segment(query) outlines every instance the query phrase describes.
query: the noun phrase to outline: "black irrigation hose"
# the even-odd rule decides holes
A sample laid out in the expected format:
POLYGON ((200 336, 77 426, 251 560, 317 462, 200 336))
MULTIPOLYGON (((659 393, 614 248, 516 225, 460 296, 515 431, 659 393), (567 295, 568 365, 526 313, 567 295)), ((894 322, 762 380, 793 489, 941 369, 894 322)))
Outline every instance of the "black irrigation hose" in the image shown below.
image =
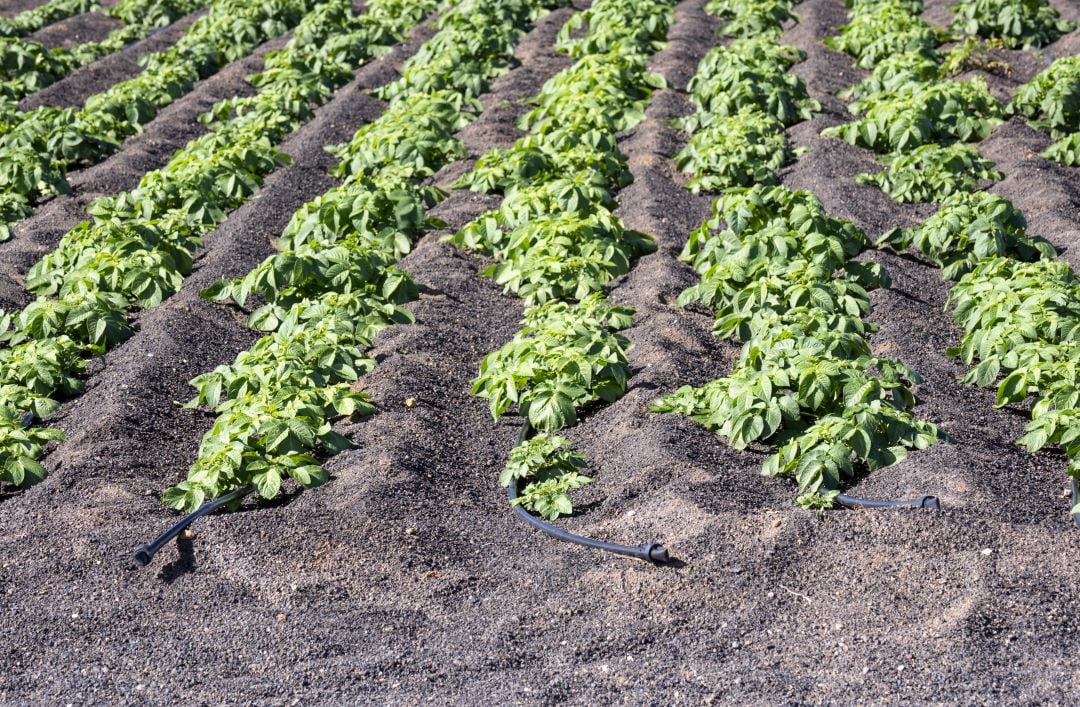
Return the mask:
POLYGON ((252 491, 251 487, 242 487, 205 504, 195 511, 185 516, 167 531, 151 543, 138 546, 134 554, 134 560, 141 566, 147 566, 155 554, 164 547, 167 543, 186 529, 196 520, 222 506, 242 498, 252 491))
POLYGON ((940 503, 938 498, 934 496, 926 496, 916 499, 886 500, 866 499, 844 494, 840 494, 836 499, 839 504, 849 508, 877 508, 910 507, 932 510, 940 510, 940 503))
MULTIPOLYGON (((1071 500, 1074 505, 1080 502, 1080 481, 1075 477, 1070 476, 1071 486, 1071 500)), ((1072 518, 1075 526, 1080 528, 1080 513, 1073 513, 1072 518)))
MULTIPOLYGON (((668 550, 664 546, 654 543, 645 543, 640 546, 632 546, 606 542, 575 534, 561 529, 534 516, 519 504, 515 502, 518 497, 518 479, 512 479, 508 487, 507 493, 515 515, 535 528, 559 540, 638 559, 656 564, 663 564, 670 561, 668 550)), ((518 446, 528 438, 533 430, 526 419, 519 433, 517 442, 518 446)))

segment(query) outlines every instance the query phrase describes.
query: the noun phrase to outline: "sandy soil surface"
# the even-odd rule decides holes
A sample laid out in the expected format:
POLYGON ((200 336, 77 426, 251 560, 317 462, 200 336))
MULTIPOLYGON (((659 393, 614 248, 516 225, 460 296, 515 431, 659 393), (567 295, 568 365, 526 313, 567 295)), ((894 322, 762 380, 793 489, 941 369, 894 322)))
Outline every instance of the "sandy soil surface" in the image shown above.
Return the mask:
MULTIPOLYGON (((363 381, 380 413, 338 427, 358 445, 328 462, 333 480, 323 488, 200 521, 195 538, 165 549, 148 569, 135 568, 129 553, 176 519, 156 496, 183 476, 212 417, 171 404, 191 397, 187 379, 232 358, 256 339, 237 314, 198 299, 198 290, 221 276, 240 276, 265 256, 295 208, 333 185, 322 146, 342 141, 384 107, 364 91, 387 81, 426 33, 369 66, 284 145, 296 162, 270 177, 260 195, 210 237, 194 273, 177 296, 139 317, 139 335, 93 366, 87 392, 57 415, 69 438, 47 457, 48 481, 0 501, 0 702, 33 702, 468 703, 751 703, 1072 702, 1080 680, 1080 535, 1068 520, 1063 458, 1054 453, 1026 454, 1012 443, 1024 426, 1023 410, 993 411, 993 394, 956 383, 964 368, 943 353, 959 337, 943 307, 947 289, 934 268, 912 257, 873 252, 893 277, 893 288, 874 292, 874 350, 903 359, 923 374, 918 414, 939 423, 955 439, 860 480, 852 492, 873 497, 939 496, 943 511, 835 511, 822 516, 795 508, 792 483, 758 474, 765 451, 736 451, 685 417, 647 413, 649 401, 686 383, 699 384, 728 372, 738 346, 711 336, 712 317, 674 306, 675 296, 696 278, 676 257, 690 231, 708 214, 710 197, 690 195, 670 160, 686 140, 668 121, 690 110, 683 88, 714 39, 715 23, 696 0, 680 3, 669 43, 651 62, 672 87, 655 94, 646 121, 621 138, 636 182, 618 196, 626 226, 654 234, 660 245, 612 289, 612 299, 636 307, 631 390, 621 401, 592 411, 567 434, 594 463, 593 478, 567 528, 622 543, 663 542, 679 560, 665 568, 589 552, 538 535, 512 516, 496 479, 518 430, 512 418, 493 425, 485 403, 467 394, 479 360, 515 334, 523 305, 477 274, 483 263, 427 234, 402 264, 424 288, 413 325, 389 328, 375 342, 379 367, 363 381)), ((832 212, 851 219, 872 235, 926 218, 933 206, 897 204, 853 177, 876 166, 871 153, 818 133, 850 118, 835 92, 866 75, 820 43, 846 21, 842 0, 807 0, 783 40, 808 52, 796 69, 823 105, 820 116, 790 128, 791 139, 809 150, 782 173, 785 185, 814 191, 832 212)), ((0 247, 0 299, 7 308, 24 303, 20 275, 77 220, 91 195, 127 188, 197 131, 190 118, 219 91, 179 101, 112 159, 78 177, 75 197, 53 202, 0 247)), ((996 186, 1077 266, 1080 211, 1077 174, 1037 157, 1048 138, 1011 120, 978 147, 1008 176, 996 186)), ((515 140, 520 101, 570 61, 552 50, 553 37, 572 9, 543 18, 518 48, 519 67, 497 81, 481 118, 460 134, 473 156, 515 140)), ((1060 55, 1078 52, 1080 34, 1072 33, 1040 56, 1016 53, 1012 77, 991 79, 1005 94, 1060 55)), ((454 229, 498 202, 496 198, 455 191, 433 212, 454 229)), ((472 165, 468 159, 438 175, 443 186, 472 165)), ((220 79, 220 91, 242 91, 239 72, 220 79)), ((932 2, 927 16, 943 22, 942 3, 932 2)))

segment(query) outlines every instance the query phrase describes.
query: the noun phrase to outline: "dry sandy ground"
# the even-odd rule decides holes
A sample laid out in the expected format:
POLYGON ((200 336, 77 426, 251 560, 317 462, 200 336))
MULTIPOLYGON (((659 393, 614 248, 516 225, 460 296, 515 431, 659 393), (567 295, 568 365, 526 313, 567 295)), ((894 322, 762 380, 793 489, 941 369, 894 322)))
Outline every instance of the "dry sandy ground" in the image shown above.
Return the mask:
MULTIPOLYGON (((958 385, 963 368, 943 353, 958 337, 943 307, 946 287, 932 266, 888 252, 870 254, 891 272, 894 287, 874 293, 874 349, 902 359, 924 374, 918 414, 939 423, 955 439, 863 479, 852 492, 875 497, 940 496, 943 511, 834 511, 822 517, 796 508, 791 482, 759 476, 764 451, 735 451, 687 418, 647 413, 650 400, 685 383, 702 383, 727 372, 738 347, 710 336, 711 317, 675 307, 674 298, 695 276, 675 259, 689 232, 708 214, 709 198, 689 195, 669 160, 686 140, 666 121, 689 110, 682 88, 715 38, 700 0, 685 0, 667 46, 652 62, 674 88, 656 93, 647 120, 621 141, 636 181, 619 196, 626 225, 653 234, 661 246, 612 289, 612 299, 635 306, 632 389, 620 402, 591 411, 568 435, 594 461, 594 479, 568 528, 618 542, 663 541, 680 561, 660 568, 560 544, 529 529, 513 517, 495 480, 518 430, 512 418, 493 425, 484 402, 467 394, 479 360, 513 336, 523 305, 477 274, 482 262, 427 235, 402 264, 426 289, 413 308, 417 324, 389 329, 375 343, 379 367, 363 383, 381 409, 375 416, 339 426, 358 446, 328 462, 333 481, 321 489, 199 522, 195 540, 166 548, 148 569, 134 568, 129 552, 174 521, 156 495, 182 476, 212 418, 171 404, 190 397, 187 379, 231 358, 255 339, 237 314, 199 300, 197 290, 221 276, 240 276, 265 256, 295 208, 332 185, 321 146, 342 141, 383 107, 362 91, 385 81, 428 31, 365 70, 284 146, 297 161, 269 179, 261 195, 210 237, 196 270, 178 296, 139 317, 140 334, 93 366, 87 393, 64 407, 57 420, 69 438, 48 456, 48 481, 0 500, 0 699, 5 702, 516 703, 1073 702, 1080 678, 1077 583, 1080 578, 1080 535, 1068 520, 1063 458, 1053 452, 1029 456, 1012 443, 1025 425, 1022 410, 993 411, 991 393, 958 385)), ((849 118, 834 93, 865 75, 819 42, 844 23, 843 0, 806 0, 785 39, 810 55, 796 70, 825 107, 818 118, 790 129, 792 140, 810 149, 782 174, 786 185, 813 190, 835 214, 850 218, 873 235, 926 217, 933 207, 898 205, 853 177, 875 167, 871 154, 818 133, 849 118)), ((20 274, 78 220, 91 196, 127 188, 201 129, 191 119, 216 98, 238 92, 259 56, 200 85, 106 163, 76 176, 76 195, 48 204, 0 249, 0 300, 8 307, 24 303, 20 274)), ((1077 174, 1038 158, 1048 139, 1013 120, 979 146, 1008 177, 994 188, 1025 210, 1032 227, 1075 258, 1080 222, 1077 174)), ((461 133, 472 154, 513 141, 518 102, 569 61, 550 48, 568 9, 540 21, 518 50, 521 66, 497 81, 483 117, 461 133)), ((434 213, 456 228, 498 200, 456 191, 434 213)), ((992 79, 1004 93, 1048 64, 1049 57, 1016 53, 1013 77, 992 79)), ((1050 48, 1050 55, 1077 52, 1076 32, 1050 48)), ((467 160, 439 176, 444 185, 472 164, 467 160)), ((927 16, 941 21, 944 3, 933 2, 927 16)))

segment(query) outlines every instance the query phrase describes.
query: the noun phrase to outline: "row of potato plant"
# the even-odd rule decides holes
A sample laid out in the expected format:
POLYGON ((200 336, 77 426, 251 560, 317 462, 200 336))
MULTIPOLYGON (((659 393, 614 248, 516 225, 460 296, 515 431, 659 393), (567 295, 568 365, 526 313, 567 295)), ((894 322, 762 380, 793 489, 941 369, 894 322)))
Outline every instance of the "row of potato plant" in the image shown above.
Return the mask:
POLYGON ((459 185, 478 191, 503 194, 503 203, 448 238, 454 245, 484 254, 495 261, 481 272, 528 303, 521 329, 509 343, 484 357, 472 393, 487 400, 495 420, 517 405, 517 412, 537 433, 513 449, 500 483, 523 484, 517 503, 549 519, 573 512, 570 493, 590 480, 580 473, 587 461, 555 432, 576 424, 581 408, 599 401, 613 402, 625 393, 630 373, 626 355, 630 342, 618 332, 630 326, 633 310, 608 303, 602 293, 612 281, 628 272, 634 259, 655 249, 652 238, 626 228, 614 213, 616 191, 631 181, 625 158, 618 150, 616 135, 642 122, 649 96, 666 82, 645 67, 649 56, 664 45, 675 4, 670 0, 596 0, 589 9, 571 18, 559 33, 556 47, 578 61, 549 79, 530 102, 534 107, 517 122, 528 133, 509 148, 489 150, 459 185))
POLYGON ((38 42, 11 38, 0 38, 0 114, 11 115, 17 111, 17 101, 65 77, 79 68, 120 50, 131 43, 145 38, 152 30, 165 26, 190 13, 207 6, 211 0, 126 0, 109 10, 110 14, 124 18, 125 25, 112 31, 103 40, 86 42, 70 47, 49 48, 38 42))
POLYGON ((55 430, 25 427, 29 420, 46 418, 58 405, 58 400, 79 393, 85 358, 103 353, 132 336, 131 313, 155 306, 177 291, 192 268, 192 257, 203 236, 225 220, 228 212, 252 198, 266 175, 289 160, 274 145, 311 116, 313 109, 349 80, 357 66, 399 40, 437 6, 435 0, 371 0, 367 13, 354 18, 348 0, 331 0, 306 16, 285 48, 267 57, 263 72, 249 78, 259 91, 252 97, 224 100, 203 118, 210 130, 177 152, 164 168, 147 174, 133 191, 96 200, 87 209, 95 219, 80 224, 64 237, 56 249, 30 268, 25 287, 38 297, 20 312, 5 313, 0 319, 0 428, 5 436, 0 451, 3 480, 22 487, 41 480, 45 472, 38 461, 43 443, 58 436, 55 430))
POLYGON ((808 95, 805 82, 787 69, 806 58, 801 51, 778 43, 783 21, 794 19, 793 2, 784 0, 768 5, 776 11, 763 13, 763 5, 742 0, 712 0, 707 9, 729 21, 720 31, 737 36, 728 46, 716 46, 703 58, 687 88, 695 112, 679 121, 679 126, 691 134, 691 138, 675 159, 676 166, 692 175, 688 186, 693 191, 717 192, 734 187, 776 183, 776 171, 796 155, 785 134, 785 127, 810 118, 821 106, 808 95))
POLYGON ((878 152, 884 171, 859 175, 857 181, 875 185, 899 202, 935 202, 956 192, 976 190, 982 180, 1000 180, 1003 175, 970 144, 988 136, 993 127, 1003 121, 1004 110, 991 95, 982 76, 963 81, 948 78, 949 72, 966 67, 955 52, 969 52, 969 45, 962 44, 945 58, 937 50, 938 45, 955 37, 932 27, 921 18, 921 0, 857 0, 849 13, 849 23, 842 28, 839 35, 826 40, 826 45, 854 56, 859 67, 872 69, 871 76, 840 95, 854 100, 848 107, 856 120, 824 130, 822 135, 835 136, 878 152))
MULTIPOLYGON (((1030 422, 1020 443, 1033 453, 1047 445, 1058 445, 1068 457, 1068 474, 1080 481, 1080 312, 1080 283, 1067 263, 1054 259, 1057 251, 1041 237, 1027 235, 1025 216, 1007 199, 985 192, 953 195, 943 201, 939 211, 918 227, 891 231, 883 240, 897 249, 912 248, 941 268, 943 277, 954 282, 948 295, 954 319, 964 331, 959 345, 947 352, 974 367, 963 379, 964 383, 997 388, 996 407, 1023 404, 1031 398, 1030 422)), ((1074 499, 1073 513, 1080 513, 1080 499, 1074 499)))
POLYGON ((873 355, 866 337, 877 329, 865 319, 872 312, 867 289, 888 284, 887 275, 875 264, 852 259, 869 245, 865 235, 850 222, 828 216, 814 194, 762 185, 729 191, 714 203, 714 217, 693 233, 681 257, 701 273, 701 282, 680 295, 680 304, 700 302, 716 312, 715 335, 741 339, 743 347, 731 375, 700 387, 686 386, 656 401, 653 411, 684 413, 725 438, 738 450, 758 441, 777 448, 762 466, 764 475, 793 475, 800 491, 799 506, 830 508, 842 485, 862 471, 887 467, 903 459, 910 448, 923 449, 943 437, 933 424, 918 419, 909 411, 915 401, 912 386, 920 381, 916 373, 899 361, 873 355))
POLYGON ((246 56, 259 44, 294 28, 305 14, 326 0, 270 0, 256 4, 243 0, 214 0, 205 16, 193 23, 179 40, 168 49, 142 57, 143 72, 87 99, 83 109, 43 107, 25 113, 17 110, 0 117, 0 241, 11 236, 11 225, 32 213, 33 207, 42 197, 71 191, 64 174, 74 166, 95 163, 117 150, 123 141, 141 130, 159 111, 192 89, 196 82, 214 73, 228 63, 246 56))
MULTIPOLYGON (((716 312, 715 335, 740 339, 744 345, 731 375, 698 387, 686 386, 653 402, 652 411, 686 414, 740 449, 759 442, 776 448, 763 465, 763 474, 794 476, 800 492, 798 504, 812 508, 831 507, 843 484, 860 472, 896 464, 910 449, 927 447, 942 436, 934 425, 911 415, 918 376, 901 362, 872 355, 866 337, 876 329, 864 319, 871 313, 868 289, 888 284, 887 276, 876 264, 854 260, 869 244, 865 234, 849 222, 828 216, 815 195, 779 186, 777 171, 785 161, 774 152, 753 151, 728 144, 709 153, 714 164, 725 164, 727 177, 704 183, 706 189, 725 192, 713 204, 713 216, 692 233, 680 258, 696 268, 702 280, 681 294, 679 304, 699 303, 716 312)), ((777 145, 784 145, 783 125, 809 118, 818 106, 806 93, 805 85, 785 71, 803 57, 795 50, 778 44, 775 32, 752 40, 740 39, 708 53, 689 87, 699 110, 684 121, 685 126, 712 125, 749 111, 773 120, 777 145)), ((703 183, 691 181, 689 188, 696 190, 703 183)))
MULTIPOLYGON (((948 294, 954 318, 964 331, 960 345, 947 352, 974 366, 962 382, 997 389, 996 407, 1033 400, 1030 422, 1021 443, 1033 452, 1049 444, 1060 446, 1068 457, 1068 474, 1080 480, 1080 382, 1076 375, 1075 343, 1080 337, 1080 287, 1069 265, 1055 260, 1056 250, 1047 240, 1028 234, 1024 216, 1008 199, 977 190, 977 177, 999 179, 1001 174, 975 174, 969 165, 963 182, 946 189, 926 189, 920 200, 941 200, 940 210, 918 227, 891 230, 879 241, 897 250, 913 249, 941 269, 943 277, 955 283, 948 294)), ((1077 128, 1079 112, 1072 108, 1080 94, 1075 61, 1059 60, 1019 90, 1002 111, 982 89, 949 90, 945 102, 929 103, 919 118, 922 132, 877 123, 878 141, 914 136, 910 144, 897 144, 891 162, 909 161, 910 168, 932 174, 934 159, 922 157, 926 151, 958 151, 961 143, 939 145, 929 140, 981 140, 1004 114, 1021 114, 1062 141, 1043 154, 1068 164, 1076 162, 1069 152, 1069 132, 1077 128)), ((1002 39, 1007 46, 1042 46, 1075 26, 1060 21, 1044 2, 961 2, 954 27, 1002 39)), ((867 101, 884 116, 898 116, 901 106, 874 98, 887 91, 902 93, 904 84, 924 85, 912 92, 927 95, 943 85, 943 67, 930 40, 913 54, 896 53, 876 64, 872 77, 853 89, 856 110, 864 110, 867 101)), ((866 10, 867 34, 898 49, 913 28, 926 26, 916 15, 922 5, 910 2, 906 19, 881 24, 879 14, 866 10)), ((874 138, 867 134, 868 122, 841 127, 850 141, 873 147, 874 138)), ((838 44, 859 58, 858 43, 842 36, 838 44)))
POLYGON ((0 37, 6 38, 13 37, 23 37, 49 24, 80 14, 93 11, 100 8, 100 0, 48 0, 45 3, 23 11, 11 17, 0 17, 0 37))
POLYGON ((395 264, 426 229, 439 224, 424 217, 424 210, 442 195, 424 184, 442 167, 464 156, 464 148, 454 134, 475 117, 480 106, 476 98, 513 63, 513 49, 533 21, 561 3, 555 0, 463 0, 443 15, 436 33, 401 70, 402 77, 377 92, 391 101, 384 114, 332 151, 341 159, 335 172, 344 182, 296 212, 283 233, 277 252, 241 279, 219 282, 202 293, 205 298, 247 308, 253 294, 264 304, 250 312, 249 326, 268 333, 233 361, 192 380, 198 394, 189 405, 210 407, 218 414, 214 426, 204 436, 197 459, 184 481, 164 492, 164 502, 177 508, 192 510, 205 500, 250 485, 262 498, 274 498, 289 477, 305 489, 328 480, 318 458, 347 449, 350 441, 332 430, 334 418, 374 411, 367 397, 351 386, 376 363, 365 355, 375 333, 389 325, 412 321, 412 315, 400 305, 419 296, 415 282, 395 264))

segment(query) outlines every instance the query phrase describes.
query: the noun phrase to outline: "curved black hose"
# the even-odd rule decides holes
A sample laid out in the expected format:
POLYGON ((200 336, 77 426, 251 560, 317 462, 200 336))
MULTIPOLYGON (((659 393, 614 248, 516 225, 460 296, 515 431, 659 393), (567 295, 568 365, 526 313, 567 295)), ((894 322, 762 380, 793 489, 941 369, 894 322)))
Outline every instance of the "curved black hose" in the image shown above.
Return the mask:
MULTIPOLYGON (((512 479, 506 491, 515 515, 533 527, 559 540, 616 554, 635 558, 656 564, 663 564, 670 561, 668 550, 664 546, 654 543, 645 543, 640 546, 629 546, 597 540, 563 530, 531 514, 515 501, 518 497, 518 479, 512 479)), ((532 428, 526 419, 518 435, 517 444, 519 445, 531 436, 532 428)))
POLYGON ((195 511, 185 516, 177 523, 151 543, 138 546, 134 554, 134 560, 141 566, 148 566, 153 556, 171 540, 190 526, 194 521, 224 505, 240 499, 252 491, 251 487, 242 487, 205 504, 195 511))
POLYGON ((866 499, 844 494, 840 494, 835 500, 840 504, 849 508, 876 508, 909 507, 922 508, 930 510, 940 510, 940 503, 938 498, 934 496, 926 496, 916 499, 886 500, 866 499))
MULTIPOLYGON (((1070 476, 1072 495, 1071 500, 1074 506, 1078 503, 1080 503, 1080 481, 1075 477, 1070 476)), ((1073 513, 1072 518, 1075 526, 1080 528, 1080 513, 1073 513)))

